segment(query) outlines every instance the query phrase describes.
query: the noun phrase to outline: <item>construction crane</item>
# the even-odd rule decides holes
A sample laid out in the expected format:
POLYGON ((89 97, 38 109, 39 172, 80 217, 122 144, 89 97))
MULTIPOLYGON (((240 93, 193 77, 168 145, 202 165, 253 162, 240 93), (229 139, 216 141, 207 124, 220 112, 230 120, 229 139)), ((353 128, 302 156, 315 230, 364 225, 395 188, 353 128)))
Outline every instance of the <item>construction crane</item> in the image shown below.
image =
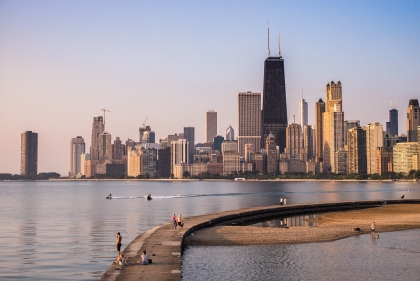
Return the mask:
POLYGON ((146 121, 147 123, 148 116, 146 116, 146 118, 144 122, 143 123, 143 127, 146 126, 146 121))

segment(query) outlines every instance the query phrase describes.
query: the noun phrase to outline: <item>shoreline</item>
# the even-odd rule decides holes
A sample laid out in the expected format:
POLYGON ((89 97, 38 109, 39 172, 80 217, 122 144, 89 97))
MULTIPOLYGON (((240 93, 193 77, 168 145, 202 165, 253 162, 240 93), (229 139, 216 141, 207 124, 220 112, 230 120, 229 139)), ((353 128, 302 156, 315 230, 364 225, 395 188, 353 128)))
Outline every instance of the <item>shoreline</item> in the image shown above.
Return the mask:
POLYGON ((249 179, 237 181, 230 179, 74 179, 64 178, 60 179, 54 178, 55 179, 32 180, 0 180, 0 182, 10 182, 47 181, 156 181, 173 182, 179 181, 186 182, 193 181, 197 181, 228 182, 238 182, 242 183, 251 182, 417 182, 417 179, 398 179, 400 180, 392 179, 382 179, 376 180, 366 179, 362 180, 352 179, 249 179))
POLYGON ((206 228, 195 231, 193 236, 188 236, 185 240, 186 246, 221 246, 244 245, 269 245, 310 243, 332 241, 358 235, 370 233, 370 225, 374 220, 377 226, 376 229, 379 233, 417 229, 420 229, 420 204, 395 204, 375 208, 338 212, 332 212, 321 214, 316 218, 306 220, 317 224, 313 227, 301 227, 275 228, 251 226, 219 226, 206 228), (361 231, 354 231, 358 227, 361 231))

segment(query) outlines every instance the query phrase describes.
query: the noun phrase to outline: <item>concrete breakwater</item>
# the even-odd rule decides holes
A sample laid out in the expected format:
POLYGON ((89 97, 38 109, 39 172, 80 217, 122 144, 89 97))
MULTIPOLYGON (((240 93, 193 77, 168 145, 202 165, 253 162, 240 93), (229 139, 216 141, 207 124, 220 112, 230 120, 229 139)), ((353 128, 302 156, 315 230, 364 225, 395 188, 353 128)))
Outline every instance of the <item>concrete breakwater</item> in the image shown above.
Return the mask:
MULTIPOLYGON (((229 211, 192 217, 184 218, 184 228, 180 230, 172 230, 172 223, 167 223, 153 228, 141 234, 128 245, 124 251, 124 255, 127 256, 129 261, 139 260, 141 252, 146 249, 149 255, 153 260, 152 264, 145 266, 135 265, 122 268, 114 264, 106 271, 100 280, 181 280, 181 256, 185 246, 185 239, 195 231, 208 227, 227 225, 239 225, 282 217, 286 217, 309 214, 362 209, 384 206, 385 201, 354 201, 347 202, 307 204, 280 206, 258 207, 246 209, 229 211)), ((391 200, 385 202, 388 204, 403 204, 405 203, 416 204, 420 203, 420 200, 391 200)))

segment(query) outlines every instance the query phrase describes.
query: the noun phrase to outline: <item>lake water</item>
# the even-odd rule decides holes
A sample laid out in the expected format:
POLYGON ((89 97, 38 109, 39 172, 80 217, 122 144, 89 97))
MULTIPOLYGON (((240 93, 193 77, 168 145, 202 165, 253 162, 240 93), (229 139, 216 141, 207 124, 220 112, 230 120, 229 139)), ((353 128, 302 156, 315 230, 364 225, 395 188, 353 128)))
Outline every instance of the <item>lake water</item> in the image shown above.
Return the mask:
MULTIPOLYGON (((387 200, 399 198, 403 194, 408 198, 420 198, 420 185, 416 182, 291 182, 273 182, 177 181, 104 181, 48 181, 26 182, 0 182, 1 195, 0 200, 0 239, 2 248, 0 252, 0 280, 98 280, 116 257, 115 240, 116 232, 121 232, 123 239, 123 248, 143 231, 169 221, 173 213, 182 213, 184 218, 191 216, 236 209, 277 204, 280 197, 287 198, 288 204, 363 200, 387 200), (111 192, 117 199, 108 200, 104 197, 111 192), (148 202, 144 197, 151 192, 154 199, 148 202)), ((286 251, 299 257, 304 248, 313 245, 320 247, 321 251, 338 247, 319 244, 291 245, 286 251)), ((194 248, 188 248, 183 257, 183 276, 187 281, 189 270, 194 270, 195 266, 186 267, 193 256, 194 248)), ((257 257, 252 249, 249 258, 263 259, 269 251, 261 249, 257 257)), ((258 265, 253 273, 269 269, 270 263, 258 265)), ((339 266, 337 259, 332 258, 327 266, 334 268, 339 266)), ((242 247, 243 255, 247 256, 252 247, 242 247)), ((350 238, 330 243, 339 243, 358 238, 350 238)), ((290 268, 294 268, 294 260, 290 258, 290 268)), ((341 251, 337 249, 335 255, 344 256, 341 251)), ((392 254, 407 252, 402 248, 392 254)), ((202 261, 206 261, 208 254, 202 254, 202 261)), ((233 257, 229 264, 234 264, 237 258, 233 257)), ((218 248, 209 247, 210 252, 218 248)), ((350 266, 353 259, 349 257, 350 266)))

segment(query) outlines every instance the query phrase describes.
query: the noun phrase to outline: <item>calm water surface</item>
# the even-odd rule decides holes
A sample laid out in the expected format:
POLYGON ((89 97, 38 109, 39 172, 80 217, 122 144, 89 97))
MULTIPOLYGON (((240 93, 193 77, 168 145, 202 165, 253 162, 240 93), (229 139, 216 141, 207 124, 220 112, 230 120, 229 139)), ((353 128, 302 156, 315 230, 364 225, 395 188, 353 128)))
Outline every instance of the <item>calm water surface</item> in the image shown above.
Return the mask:
POLYGON ((239 246, 218 246, 206 247, 198 246, 188 247, 185 251, 183 257, 182 279, 187 281, 192 280, 253 280, 369 280, 420 280, 420 229, 400 232, 382 233, 378 239, 373 238, 368 234, 330 242, 291 245, 239 246))
MULTIPOLYGON (((173 213, 182 213, 184 217, 236 209, 277 204, 281 196, 287 198, 287 204, 363 200, 387 200, 399 198, 403 193, 408 198, 420 198, 419 184, 415 182, 360 183, 354 182, 244 182, 193 181, 189 182, 173 181, 99 181, 49 181, 27 182, 0 182, 1 197, 0 238, 2 249, 0 253, 0 280, 98 280, 116 257, 115 240, 115 232, 121 232, 123 239, 123 248, 143 231, 169 221, 173 213), (105 196, 110 193, 119 198, 106 201, 105 196), (151 192, 154 199, 148 202, 144 197, 151 192)), ((184 267, 190 258, 188 250, 184 258, 183 272, 190 270, 184 267)), ((289 251, 298 253, 300 245, 294 245, 289 251)), ((249 247, 242 247, 244 252, 249 247)))

